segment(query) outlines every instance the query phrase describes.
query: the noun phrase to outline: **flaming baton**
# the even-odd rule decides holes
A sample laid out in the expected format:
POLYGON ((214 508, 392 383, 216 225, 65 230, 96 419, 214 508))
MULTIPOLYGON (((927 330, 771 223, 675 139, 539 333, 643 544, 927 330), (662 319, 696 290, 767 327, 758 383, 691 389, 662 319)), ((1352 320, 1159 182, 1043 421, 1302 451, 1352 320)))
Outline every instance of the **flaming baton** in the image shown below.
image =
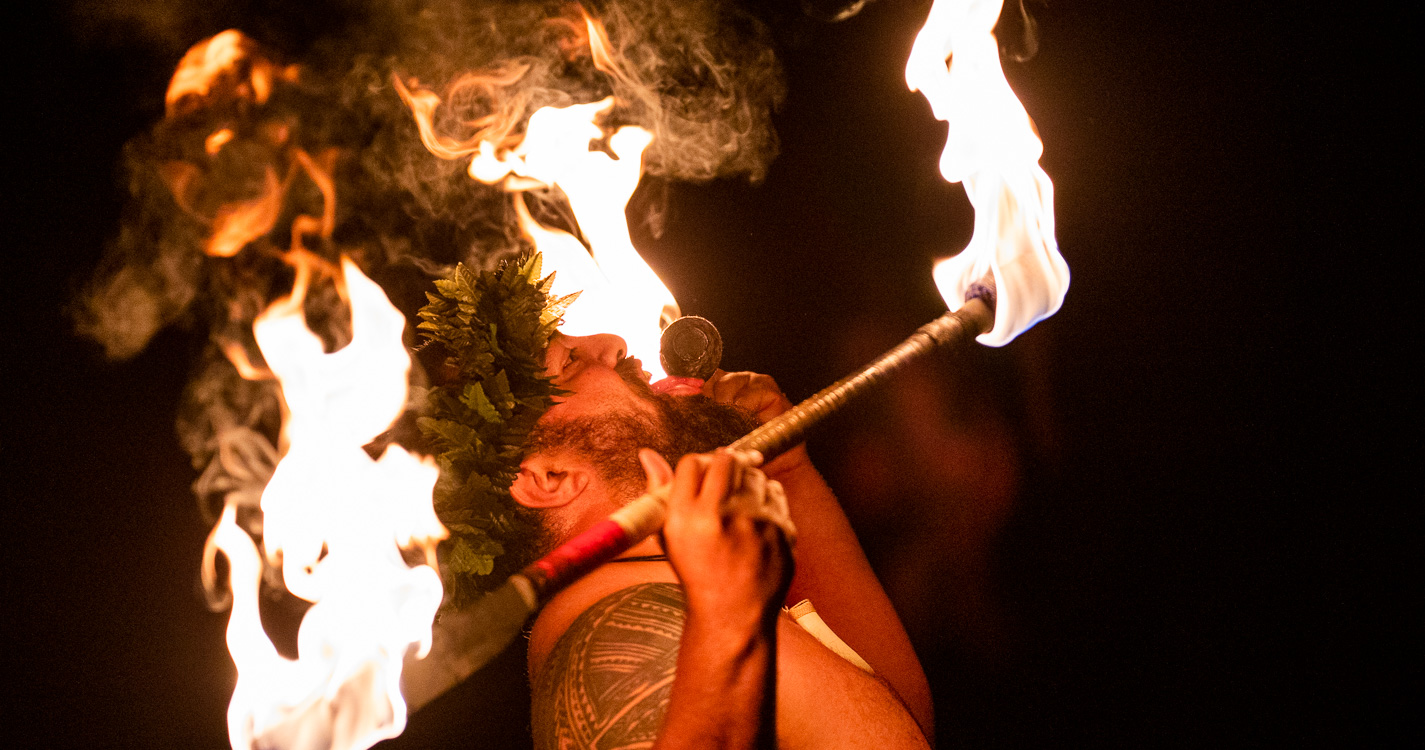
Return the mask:
MULTIPOLYGON (((960 346, 975 338, 986 345, 1001 346, 1059 309, 1068 287, 1069 272, 1053 238, 1052 183, 1037 162, 1043 148, 1028 116, 1004 77, 993 32, 1002 0, 937 0, 914 44, 906 69, 907 84, 927 96, 935 116, 951 125, 939 167, 946 180, 963 183, 976 213, 970 244, 958 255, 936 263, 933 277, 950 310, 871 363, 773 419, 728 447, 760 452, 769 460, 802 440, 815 425, 910 362, 935 350, 960 346)), ((519 632, 526 618, 560 589, 659 530, 666 516, 667 497, 647 493, 515 575, 471 609, 437 623, 433 659, 408 665, 404 684, 410 705, 417 707, 462 680, 500 650, 519 632)))
MULTIPOLYGON (((409 361, 399 341, 403 321, 380 291, 348 262, 339 273, 352 309, 352 344, 328 355, 303 321, 301 299, 313 259, 300 242, 306 233, 330 239, 335 219, 329 155, 313 158, 291 145, 281 126, 266 135, 291 164, 268 167, 258 196, 202 216, 211 229, 206 251, 229 257, 275 227, 284 195, 297 174, 308 174, 323 196, 322 215, 297 217, 287 259, 299 268, 293 294, 261 316, 255 337, 284 394, 283 459, 262 497, 263 550, 237 525, 237 507, 229 502, 210 542, 228 558, 234 603, 227 638, 240 677, 228 713, 232 747, 363 748, 401 731, 407 714, 472 673, 510 641, 544 600, 573 580, 653 533, 663 524, 667 498, 647 494, 516 575, 476 605, 430 624, 443 592, 432 565, 408 564, 406 552, 432 563, 434 545, 447 534, 429 505, 436 469, 393 446, 373 462, 361 448, 402 410, 409 361), (314 604, 301 624, 298 660, 281 656, 263 631, 256 601, 264 554, 267 565, 281 568, 287 589, 314 604)), ((1042 147, 1003 77, 992 32, 999 2, 942 2, 933 7, 907 66, 907 80, 952 127, 940 165, 945 179, 963 182, 976 213, 974 237, 962 254, 936 265, 935 278, 951 310, 885 355, 733 444, 771 458, 797 442, 823 418, 919 356, 971 340, 1000 346, 1060 307, 1069 275, 1053 241, 1052 184, 1036 163, 1042 147)), ((633 247, 622 211, 638 182, 651 133, 631 126, 607 135, 599 124, 613 100, 536 111, 519 139, 504 122, 463 143, 448 142, 434 132, 432 113, 441 101, 431 93, 399 86, 431 151, 448 158, 471 156, 470 175, 512 192, 522 227, 559 274, 553 293, 585 292, 566 317, 566 332, 617 332, 651 366, 660 325, 678 313, 674 299, 633 247), (564 191, 588 247, 572 234, 540 225, 524 207, 522 191, 548 186, 564 191), (605 141, 607 151, 589 148, 593 140, 605 141)), ((252 45, 235 32, 219 35, 186 56, 169 94, 170 109, 221 84, 260 104, 274 82, 296 77, 295 69, 245 61, 252 45)), ((198 172, 178 165, 164 173, 180 206, 197 216, 198 172)), ((617 80, 623 75, 601 26, 584 16, 595 66, 617 80)), ((715 341, 705 332, 671 338, 670 354, 689 359, 687 341, 715 341)), ((209 157, 222 151, 235 135, 224 126, 203 142, 209 157)))

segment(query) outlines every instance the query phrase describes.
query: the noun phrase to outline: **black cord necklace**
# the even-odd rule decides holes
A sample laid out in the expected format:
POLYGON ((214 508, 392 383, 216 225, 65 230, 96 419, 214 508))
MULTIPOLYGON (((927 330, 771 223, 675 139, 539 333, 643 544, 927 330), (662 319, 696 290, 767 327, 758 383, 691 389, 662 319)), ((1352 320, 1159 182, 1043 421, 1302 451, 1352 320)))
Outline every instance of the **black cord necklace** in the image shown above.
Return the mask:
POLYGON ((663 561, 667 561, 668 557, 664 554, 657 554, 653 555, 647 555, 623 557, 610 560, 611 563, 644 562, 663 561))

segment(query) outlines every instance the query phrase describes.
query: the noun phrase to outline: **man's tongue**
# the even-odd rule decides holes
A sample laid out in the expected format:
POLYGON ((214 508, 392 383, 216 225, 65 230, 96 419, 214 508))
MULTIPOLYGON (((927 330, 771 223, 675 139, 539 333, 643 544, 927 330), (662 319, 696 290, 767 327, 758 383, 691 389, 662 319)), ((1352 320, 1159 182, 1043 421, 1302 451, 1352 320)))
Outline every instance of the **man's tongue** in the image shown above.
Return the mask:
POLYGON ((687 377, 668 376, 650 385, 654 392, 679 396, 694 395, 700 393, 704 382, 702 379, 687 377))

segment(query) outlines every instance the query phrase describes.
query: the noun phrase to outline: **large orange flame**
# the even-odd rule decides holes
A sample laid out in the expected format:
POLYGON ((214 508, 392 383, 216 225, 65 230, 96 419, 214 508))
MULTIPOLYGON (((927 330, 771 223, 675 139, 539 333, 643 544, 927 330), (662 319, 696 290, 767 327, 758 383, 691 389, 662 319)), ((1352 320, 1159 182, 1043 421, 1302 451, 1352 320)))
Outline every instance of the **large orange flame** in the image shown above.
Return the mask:
MULTIPOLYGON (((363 449, 405 410, 410 359, 402 340, 405 320, 378 287, 345 258, 339 268, 307 245, 328 246, 336 224, 335 148, 310 154, 293 144, 288 123, 271 117, 246 131, 266 148, 262 184, 255 196, 203 209, 208 166, 192 161, 170 161, 162 172, 180 207, 211 227, 203 251, 228 258, 272 232, 283 214, 293 185, 304 176, 322 195, 321 211, 300 212, 291 218, 289 247, 283 252, 261 242, 262 251, 277 253, 296 270, 292 292, 257 317, 253 330, 267 369, 253 365, 240 342, 225 342, 224 350, 244 377, 274 377, 281 386, 284 410, 280 460, 261 497, 261 549, 238 523, 235 494, 228 502, 205 551, 204 580, 214 588, 216 550, 228 558, 232 608, 226 637, 239 677, 228 710, 229 737, 235 750, 264 747, 358 750, 403 731, 406 709, 399 685, 402 662, 414 646, 422 654, 430 647, 432 620, 444 594, 435 566, 435 545, 448 534, 434 514, 431 492, 439 471, 432 460, 418 460, 398 446, 388 447, 376 461, 363 449), (312 603, 298 630, 298 659, 280 655, 263 628, 257 603, 264 568, 281 571, 281 583, 293 594, 312 603), (321 339, 307 327, 302 305, 315 272, 333 280, 351 309, 351 342, 337 352, 325 353, 321 339), (412 566, 405 558, 408 551, 426 562, 412 566)), ((175 74, 168 95, 170 117, 264 103, 275 81, 294 79, 297 68, 277 69, 246 36, 230 30, 192 48, 175 74)), ((238 135, 231 127, 220 127, 204 139, 204 152, 212 160, 238 135)))
MULTIPOLYGON (((611 133, 598 122, 615 105, 612 96, 597 102, 539 109, 529 117, 523 138, 515 136, 509 108, 501 109, 473 124, 479 128, 470 138, 456 139, 438 133, 433 116, 442 99, 432 92, 413 89, 397 79, 396 88, 414 114, 423 142, 432 153, 443 158, 471 157, 469 175, 488 184, 499 184, 514 194, 522 229, 544 255, 545 269, 555 271, 554 295, 583 292, 565 314, 561 331, 573 335, 607 332, 621 335, 629 345, 629 355, 639 357, 656 380, 664 375, 658 359, 660 329, 680 313, 674 297, 634 248, 625 217, 627 203, 638 186, 642 171, 642 156, 654 136, 642 127, 624 126, 611 133), (570 233, 541 226, 526 209, 519 191, 557 186, 567 198, 587 247, 570 233), (590 145, 606 143, 606 150, 590 145)), ((596 67, 616 80, 624 77, 611 53, 612 46, 601 23, 584 14, 587 42, 596 67)), ((495 89, 517 81, 524 69, 503 68, 486 74, 465 76, 453 86, 495 89)))
POLYGON ((951 310, 959 309, 970 287, 991 272, 999 292, 994 328, 977 339, 985 344, 1001 346, 1059 309, 1069 285, 1069 270, 1056 245, 1052 204, 1053 184, 1038 163, 1043 147, 1025 110, 1005 80, 993 31, 1003 0, 936 0, 913 46, 906 68, 906 84, 926 96, 936 117, 950 125, 940 164, 941 175, 949 182, 962 182, 976 213, 972 240, 960 254, 937 263, 933 278, 951 310))
POLYGON ((431 460, 419 460, 394 444, 375 461, 362 448, 390 425, 405 407, 410 359, 401 340, 405 319, 376 284, 343 258, 342 277, 352 316, 352 342, 337 352, 325 353, 320 339, 308 329, 301 308, 309 271, 300 265, 295 293, 271 306, 253 326, 259 348, 281 386, 285 412, 282 439, 285 452, 262 496, 263 542, 268 564, 280 568, 287 589, 314 604, 300 623, 297 660, 280 655, 264 631, 257 608, 263 558, 249 536, 236 524, 236 506, 226 507, 212 538, 229 560, 233 602, 226 639, 239 676, 228 712, 229 737, 234 750, 263 747, 360 750, 403 731, 407 711, 399 686, 402 659, 414 645, 422 655, 430 646, 431 624, 444 593, 435 566, 435 545, 448 534, 434 514, 430 494, 439 471, 431 460), (402 550, 422 551, 427 564, 409 565, 402 550))
POLYGON ((614 105, 611 97, 598 102, 561 108, 545 107, 531 115, 525 138, 497 167, 482 153, 472 161, 472 173, 486 181, 505 178, 514 189, 521 183, 505 174, 560 188, 566 196, 590 250, 566 232, 541 227, 526 211, 520 210, 521 227, 546 257, 547 268, 557 272, 552 293, 559 296, 582 290, 582 294, 565 314, 561 331, 575 336, 611 331, 627 341, 630 355, 639 357, 656 380, 664 375, 657 361, 661 327, 679 314, 676 301, 633 246, 624 211, 641 177, 641 156, 653 137, 643 128, 624 126, 608 138, 608 148, 617 158, 589 147, 589 143, 605 136, 596 119, 614 105), (507 165, 509 173, 498 173, 507 165))

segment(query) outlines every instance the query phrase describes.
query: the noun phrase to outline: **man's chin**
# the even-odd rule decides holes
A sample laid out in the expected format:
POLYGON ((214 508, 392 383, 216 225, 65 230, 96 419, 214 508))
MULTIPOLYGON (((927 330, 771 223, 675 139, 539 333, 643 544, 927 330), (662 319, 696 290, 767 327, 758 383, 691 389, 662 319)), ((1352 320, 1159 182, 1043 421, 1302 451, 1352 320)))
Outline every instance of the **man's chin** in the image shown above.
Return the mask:
POLYGON ((654 396, 669 444, 659 451, 673 464, 684 454, 708 452, 732 443, 757 427, 758 423, 752 414, 735 406, 717 403, 701 395, 680 396, 671 394, 662 394, 654 396))

